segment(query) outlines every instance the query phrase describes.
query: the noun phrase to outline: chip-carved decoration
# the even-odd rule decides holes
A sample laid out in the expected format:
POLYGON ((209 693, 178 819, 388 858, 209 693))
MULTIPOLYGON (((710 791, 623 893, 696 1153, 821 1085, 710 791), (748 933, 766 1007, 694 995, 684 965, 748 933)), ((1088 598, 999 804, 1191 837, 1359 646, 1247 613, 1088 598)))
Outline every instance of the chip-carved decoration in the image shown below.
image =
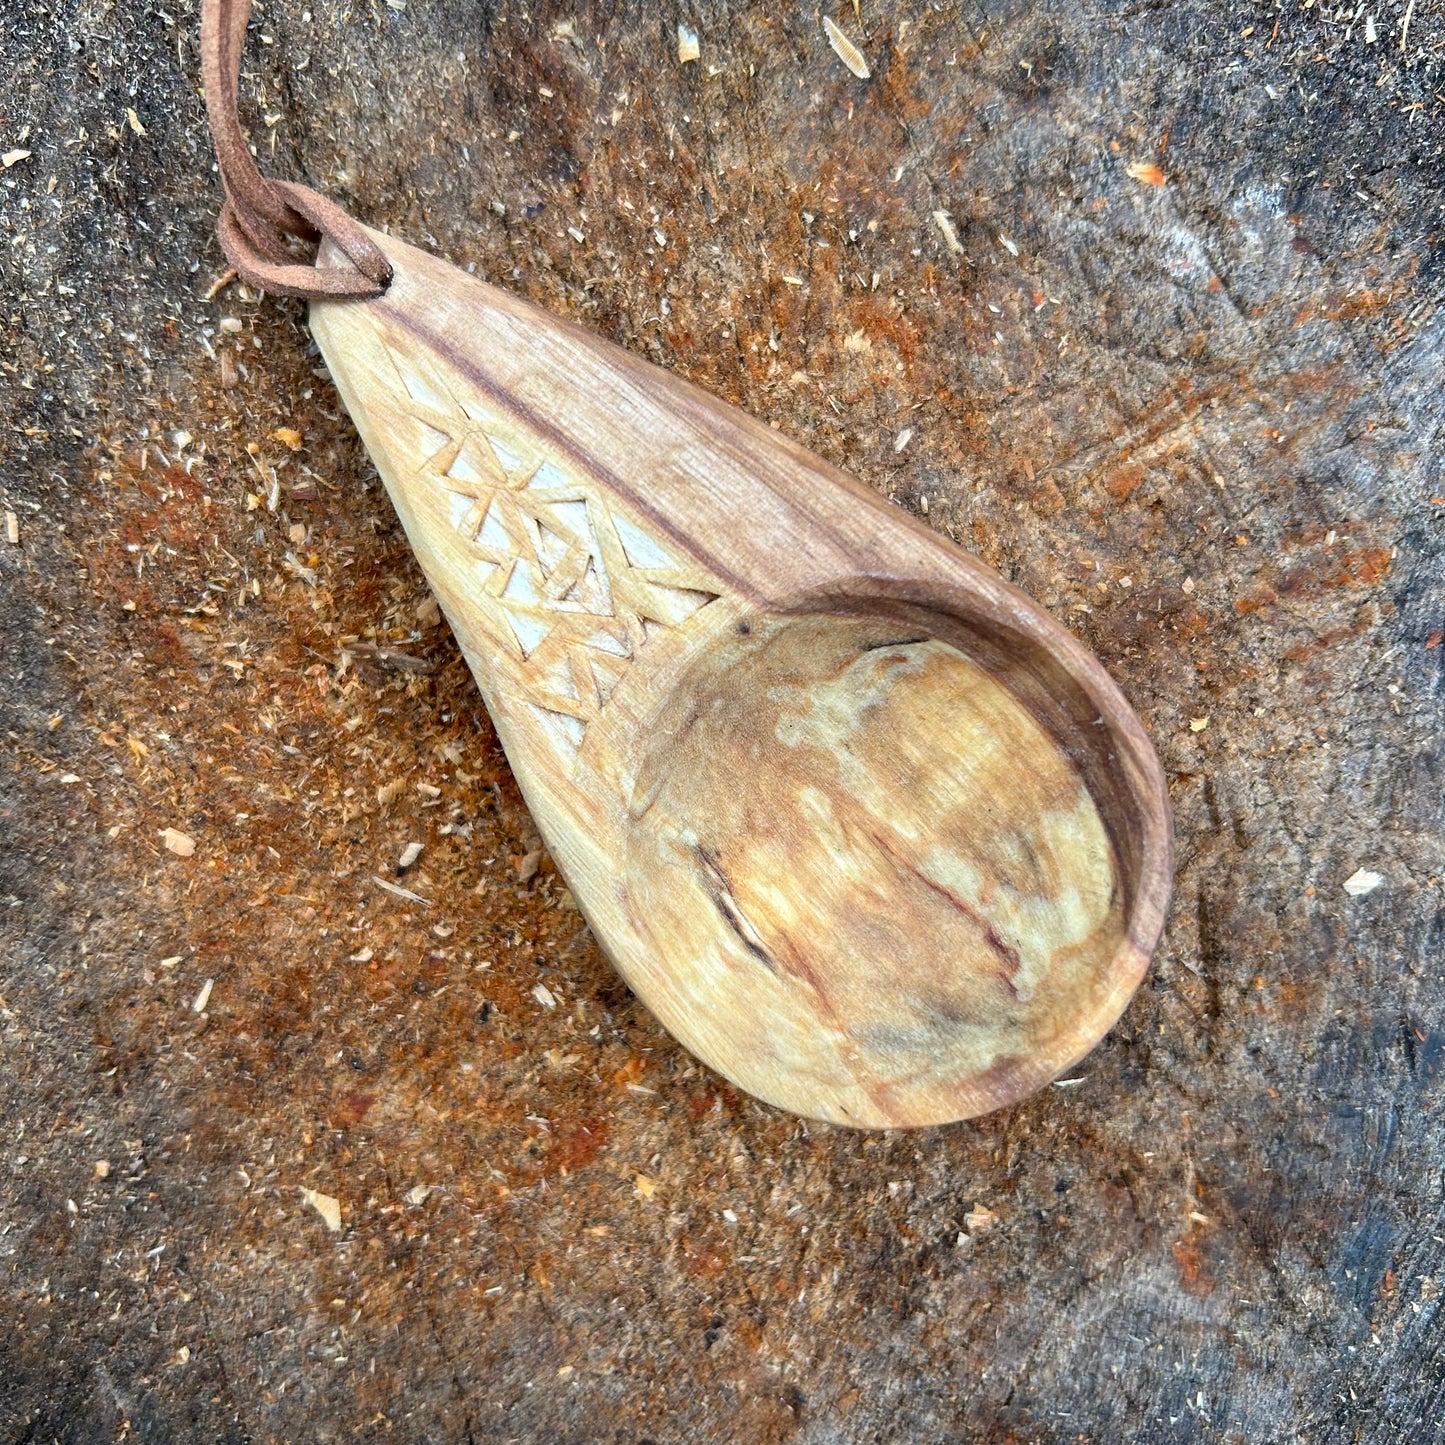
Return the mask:
POLYGON ((713 580, 634 520, 509 418, 501 408, 468 390, 460 377, 391 352, 387 353, 412 404, 410 419, 417 429, 418 471, 444 493, 451 525, 465 545, 475 573, 474 602, 498 650, 493 669, 512 700, 526 703, 564 757, 575 758, 590 723, 597 719, 628 665, 659 629, 680 627, 719 595, 713 580))

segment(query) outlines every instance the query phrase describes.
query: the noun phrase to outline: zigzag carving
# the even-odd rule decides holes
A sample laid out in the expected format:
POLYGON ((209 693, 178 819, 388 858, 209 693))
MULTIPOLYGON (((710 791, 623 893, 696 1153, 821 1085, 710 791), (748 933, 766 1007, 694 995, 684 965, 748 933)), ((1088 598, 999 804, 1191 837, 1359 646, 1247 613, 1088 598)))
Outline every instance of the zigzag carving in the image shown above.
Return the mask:
POLYGON ((563 757, 575 758, 589 724, 598 718, 624 671, 658 629, 680 627, 718 595, 712 579, 622 512, 483 399, 467 392, 456 375, 442 376, 440 368, 387 352, 411 404, 421 474, 444 493, 452 527, 462 540, 476 572, 475 601, 501 653, 496 670, 513 699, 527 703, 563 757))

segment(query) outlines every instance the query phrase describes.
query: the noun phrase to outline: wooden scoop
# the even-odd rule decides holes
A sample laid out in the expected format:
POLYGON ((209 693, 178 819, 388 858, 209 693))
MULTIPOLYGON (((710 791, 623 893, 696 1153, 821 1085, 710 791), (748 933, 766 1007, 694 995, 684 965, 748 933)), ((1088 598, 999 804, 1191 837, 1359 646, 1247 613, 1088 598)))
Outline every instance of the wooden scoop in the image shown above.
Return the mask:
POLYGON ((601 946, 658 1019, 697 1056, 748 1092, 802 1115, 858 1126, 926 1125, 975 1115, 1023 1097, 1077 1062, 1120 1016, 1160 936, 1171 879, 1171 821, 1162 772, 1139 720, 1091 653, 1019 591, 862 485, 738 410, 591 335, 413 248, 374 234, 396 271, 389 293, 375 301, 312 301, 311 328, 475 676, 537 825, 601 946))

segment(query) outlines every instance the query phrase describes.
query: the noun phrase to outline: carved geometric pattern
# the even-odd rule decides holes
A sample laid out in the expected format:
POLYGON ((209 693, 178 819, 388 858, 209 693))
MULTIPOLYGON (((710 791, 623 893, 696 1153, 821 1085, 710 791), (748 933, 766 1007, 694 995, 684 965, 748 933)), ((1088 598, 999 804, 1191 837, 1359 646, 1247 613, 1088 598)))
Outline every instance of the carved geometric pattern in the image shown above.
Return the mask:
POLYGON ((574 759, 590 723, 599 716, 628 665, 659 629, 677 628, 718 596, 713 580, 623 513, 559 458, 550 456, 499 408, 467 389, 462 378, 415 358, 388 353, 412 405, 421 474, 444 493, 452 527, 462 540, 476 572, 470 599, 487 620, 507 662, 495 670, 514 700, 526 703, 564 758, 574 759))

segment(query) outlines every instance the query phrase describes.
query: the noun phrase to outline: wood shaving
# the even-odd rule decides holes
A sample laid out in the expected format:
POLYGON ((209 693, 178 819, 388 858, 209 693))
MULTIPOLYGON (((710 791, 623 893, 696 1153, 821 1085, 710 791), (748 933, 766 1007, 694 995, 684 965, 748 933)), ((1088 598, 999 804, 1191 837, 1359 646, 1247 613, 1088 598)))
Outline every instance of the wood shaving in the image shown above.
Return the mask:
POLYGON ((340 1202, 337 1198, 302 1186, 301 1192, 304 1203, 314 1209, 321 1216, 330 1232, 339 1233, 342 1227, 340 1202))
POLYGON ((0 156, 0 165, 7 169, 31 157, 32 153, 29 149, 14 149, 0 156))
POLYGON ((685 64, 696 62, 699 58, 700 52, 699 38, 696 33, 680 22, 677 27, 678 57, 680 63, 685 64))
POLYGON ((14 546, 18 546, 20 541, 20 531, 18 515, 12 510, 7 510, 5 514, 5 522, 7 541, 14 546))
POLYGON ((197 1014, 203 1014, 209 1002, 214 985, 214 979, 208 977, 203 984, 191 1006, 193 1012, 197 1014))
POLYGON ((196 850, 196 842, 191 836, 179 830, 168 827, 162 831, 161 836, 165 848, 177 856, 184 858, 192 857, 196 850))
POLYGON ((208 302, 214 300, 219 293, 237 279, 237 272, 232 268, 222 272, 202 296, 202 300, 208 302))
POLYGON ((658 1185, 656 1180, 642 1173, 637 1173, 634 1177, 635 1192, 644 1199, 652 1199, 656 1192, 658 1185))
POLYGON ((412 841, 406 844, 400 856, 397 867, 399 871, 404 871, 413 866, 424 850, 424 843, 412 841))
POLYGON ((1377 872, 1361 868, 1351 875, 1343 884, 1344 891, 1352 897, 1359 897, 1371 893, 1385 881, 1384 876, 1377 872))
POLYGON ((1166 183, 1166 175, 1160 166, 1152 162, 1134 162, 1127 167, 1127 174, 1132 178, 1142 184, 1157 187, 1163 187, 1166 183))
POLYGON ((370 659, 381 665, 398 671, 415 672, 430 672, 433 666, 425 659, 401 652, 393 648, 380 646, 374 643, 357 641, 349 644, 343 651, 354 657, 370 659))
POLYGON ((831 47, 849 71, 856 77, 863 80, 871 79, 871 71, 863 54, 831 18, 823 17, 823 27, 831 47))
POLYGON ((966 1214, 963 1221, 971 1235, 981 1234, 992 1228, 997 1221, 997 1215, 992 1211, 982 1204, 976 1203, 973 1209, 966 1214))
POLYGON ((274 430, 271 434, 274 439, 280 441, 291 451, 299 451, 303 443, 302 434, 296 429, 289 427, 282 427, 274 430))
POLYGON ((373 874, 372 880, 376 885, 398 897, 420 904, 429 905, 430 900, 408 889, 373 874))
POLYGON ((959 239, 956 229, 948 212, 941 209, 933 211, 933 218, 938 228, 942 234, 950 251, 959 255, 964 255, 964 248, 959 239))

